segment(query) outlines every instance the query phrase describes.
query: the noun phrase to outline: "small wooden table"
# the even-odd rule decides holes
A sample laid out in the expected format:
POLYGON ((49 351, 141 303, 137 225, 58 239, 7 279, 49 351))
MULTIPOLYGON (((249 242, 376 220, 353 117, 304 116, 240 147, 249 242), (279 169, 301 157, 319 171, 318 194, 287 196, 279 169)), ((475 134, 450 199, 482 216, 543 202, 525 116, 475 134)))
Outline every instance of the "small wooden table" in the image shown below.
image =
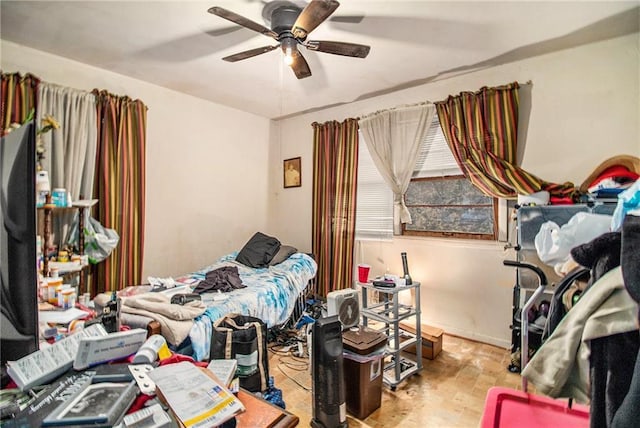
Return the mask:
POLYGON ((238 392, 237 396, 244 405, 246 410, 236 416, 237 428, 257 428, 261 427, 268 428, 289 428, 297 426, 299 422, 298 416, 294 415, 275 405, 242 389, 238 392))
MULTIPOLYGON (((264 400, 241 388, 236 396, 241 401, 246 410, 235 416, 237 428, 291 428, 297 426, 299 422, 299 418, 283 409, 264 400)), ((217 382, 220 382, 213 373, 205 368, 201 368, 206 375, 212 378, 217 382)), ((157 391, 159 400, 166 404, 166 400, 159 390, 157 391)), ((177 417, 179 427, 184 427, 177 417)))

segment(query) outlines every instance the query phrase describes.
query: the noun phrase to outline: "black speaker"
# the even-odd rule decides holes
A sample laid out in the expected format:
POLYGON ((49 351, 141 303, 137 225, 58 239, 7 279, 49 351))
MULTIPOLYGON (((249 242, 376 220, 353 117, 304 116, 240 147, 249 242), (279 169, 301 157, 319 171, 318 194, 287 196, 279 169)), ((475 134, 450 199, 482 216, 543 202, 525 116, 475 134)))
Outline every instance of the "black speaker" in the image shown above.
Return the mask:
POLYGON ((310 424, 314 428, 326 428, 347 427, 343 358, 342 326, 337 315, 316 320, 312 329, 312 346, 311 353, 312 375, 313 417, 310 424))

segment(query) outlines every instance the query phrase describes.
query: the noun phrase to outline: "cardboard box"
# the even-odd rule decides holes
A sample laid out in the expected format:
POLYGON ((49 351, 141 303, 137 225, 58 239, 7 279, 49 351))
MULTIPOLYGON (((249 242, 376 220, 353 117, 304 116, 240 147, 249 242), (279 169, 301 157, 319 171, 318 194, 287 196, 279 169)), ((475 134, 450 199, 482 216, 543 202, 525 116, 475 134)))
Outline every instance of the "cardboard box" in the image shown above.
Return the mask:
MULTIPOLYGON (((443 338, 443 330, 435 327, 429 326, 425 324, 421 324, 422 348, 422 358, 435 359, 442 350, 443 338)), ((413 334, 417 332, 414 324, 404 322, 400 322, 399 327, 404 330, 413 334)), ((407 352, 416 354, 415 344, 404 349, 407 352)))

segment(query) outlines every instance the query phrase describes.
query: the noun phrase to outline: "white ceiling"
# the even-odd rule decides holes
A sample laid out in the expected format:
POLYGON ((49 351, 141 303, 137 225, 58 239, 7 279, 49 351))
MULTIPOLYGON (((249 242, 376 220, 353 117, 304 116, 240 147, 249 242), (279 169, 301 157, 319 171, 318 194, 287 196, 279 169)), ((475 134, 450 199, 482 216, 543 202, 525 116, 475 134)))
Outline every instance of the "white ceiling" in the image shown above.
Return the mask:
POLYGON ((378 1, 344 0, 332 17, 363 17, 359 23, 327 20, 311 33, 309 40, 336 40, 371 45, 371 52, 366 59, 349 58, 301 49, 314 75, 299 81, 282 61, 282 52, 277 50, 235 63, 222 62, 221 57, 246 50, 274 44, 271 39, 206 12, 212 6, 221 6, 264 25, 261 12, 265 2, 259 0, 211 1, 125 1, 16 1, 0 0, 0 38, 7 40, 270 118, 284 117, 420 84, 435 79, 640 31, 639 1, 571 1, 567 2, 545 1, 378 1))

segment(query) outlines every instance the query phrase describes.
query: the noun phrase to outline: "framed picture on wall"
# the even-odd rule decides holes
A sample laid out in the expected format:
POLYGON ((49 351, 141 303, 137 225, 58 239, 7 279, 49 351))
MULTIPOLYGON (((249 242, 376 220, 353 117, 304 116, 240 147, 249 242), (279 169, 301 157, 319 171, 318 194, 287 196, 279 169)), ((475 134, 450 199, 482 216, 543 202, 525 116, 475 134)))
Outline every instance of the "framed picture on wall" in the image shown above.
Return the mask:
POLYGON ((301 157, 287 159, 283 161, 284 181, 284 188, 299 187, 301 186, 301 157))

